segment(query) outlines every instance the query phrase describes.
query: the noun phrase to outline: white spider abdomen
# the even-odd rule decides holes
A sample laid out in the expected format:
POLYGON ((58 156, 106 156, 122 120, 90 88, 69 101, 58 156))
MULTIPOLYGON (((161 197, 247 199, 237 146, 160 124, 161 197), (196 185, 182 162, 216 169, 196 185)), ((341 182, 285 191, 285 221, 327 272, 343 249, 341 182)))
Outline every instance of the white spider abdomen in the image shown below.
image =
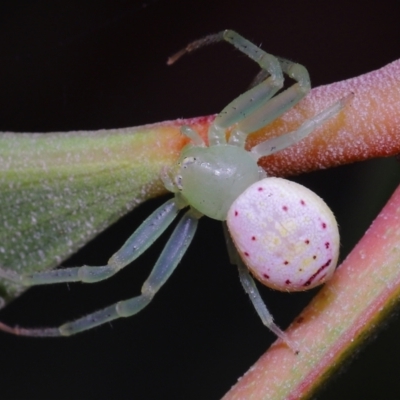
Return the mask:
POLYGON ((284 179, 270 177, 257 182, 245 190, 233 203, 228 213, 227 222, 231 236, 241 257, 254 276, 265 285, 278 290, 287 291, 303 291, 322 284, 332 276, 337 263, 339 251, 339 234, 336 220, 332 212, 323 200, 313 192, 301 185, 284 179))

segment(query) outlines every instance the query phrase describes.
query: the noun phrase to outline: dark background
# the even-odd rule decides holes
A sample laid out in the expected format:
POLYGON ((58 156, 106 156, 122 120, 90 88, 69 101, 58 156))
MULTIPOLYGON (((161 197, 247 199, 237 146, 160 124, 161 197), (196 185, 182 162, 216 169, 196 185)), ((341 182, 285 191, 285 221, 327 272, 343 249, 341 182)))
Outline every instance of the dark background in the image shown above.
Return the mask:
MULTIPOLYGON (((166 58, 190 41, 226 28, 233 28, 271 53, 296 60, 308 68, 314 86, 335 82, 377 69, 400 57, 399 0, 370 2, 360 1, 214 1, 204 0, 180 1, 164 0, 142 1, 21 1, 0 2, 0 131, 41 132, 127 127, 173 119, 213 114, 246 89, 257 69, 251 62, 225 44, 214 46, 187 57, 172 67, 166 67, 166 58)), ((260 322, 239 284, 236 271, 228 262, 220 223, 203 218, 194 242, 177 270, 149 307, 137 316, 66 339, 31 339, 0 335, 0 398, 5 399, 107 399, 219 399, 269 346, 275 338, 260 322)), ((1 320, 26 326, 53 326, 137 293, 165 242, 165 236, 128 269, 109 281, 95 285, 60 285, 31 289, 0 313, 1 320)), ((372 161, 310 174, 296 178, 324 197, 337 216, 342 235, 342 256, 346 255, 367 228, 399 181, 399 166, 394 159, 372 161)), ((400 322, 396 317, 340 376, 333 380, 320 395, 319 399, 400 399, 400 322)), ((160 198, 142 205, 99 236, 67 261, 64 265, 102 265, 149 213, 166 198, 160 198)), ((315 293, 283 294, 264 289, 263 296, 280 326, 287 326, 315 293)))

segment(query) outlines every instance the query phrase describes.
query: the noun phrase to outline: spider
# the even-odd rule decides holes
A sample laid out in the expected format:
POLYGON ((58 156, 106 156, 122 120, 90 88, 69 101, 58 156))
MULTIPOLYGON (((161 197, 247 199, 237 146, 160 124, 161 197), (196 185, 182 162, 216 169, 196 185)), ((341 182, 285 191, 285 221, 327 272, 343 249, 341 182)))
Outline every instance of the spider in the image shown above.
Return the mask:
POLYGON ((0 329, 13 334, 28 336, 68 336, 87 330, 115 319, 134 315, 147 306, 175 269, 192 241, 200 218, 206 216, 223 222, 227 246, 231 262, 237 265, 241 282, 263 323, 289 346, 294 347, 288 337, 276 324, 261 298, 252 276, 264 284, 276 289, 290 291, 305 290, 323 283, 332 276, 338 259, 339 237, 336 221, 328 206, 315 194, 301 185, 279 178, 268 177, 256 162, 261 158, 277 152, 299 141, 342 109, 347 101, 341 100, 302 124, 297 130, 258 144, 249 151, 244 148, 247 135, 270 123, 301 100, 311 90, 308 72, 302 65, 268 54, 232 30, 226 30, 191 43, 168 60, 169 65, 186 53, 215 42, 226 41, 259 64, 261 71, 257 84, 225 107, 217 116, 208 129, 208 146, 196 131, 186 125, 180 130, 191 142, 183 148, 175 165, 160 172, 165 187, 175 195, 151 214, 104 266, 91 266, 73 267, 22 275, 2 269, 1 276, 27 286, 75 281, 90 283, 108 279, 141 255, 166 229, 183 209, 187 209, 179 221, 147 280, 143 284, 140 295, 117 303, 55 328, 29 328, 11 327, 0 323, 0 329), (296 81, 293 85, 279 93, 283 86, 283 73, 296 81))

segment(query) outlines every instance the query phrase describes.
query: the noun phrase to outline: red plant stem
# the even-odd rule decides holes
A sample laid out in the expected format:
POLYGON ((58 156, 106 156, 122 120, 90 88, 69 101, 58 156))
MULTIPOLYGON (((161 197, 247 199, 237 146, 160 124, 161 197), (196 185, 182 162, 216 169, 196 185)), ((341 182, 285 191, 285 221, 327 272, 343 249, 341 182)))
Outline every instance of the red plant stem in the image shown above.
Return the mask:
POLYGON ((271 175, 290 175, 364 160, 372 158, 396 155, 400 153, 400 59, 380 69, 355 78, 315 88, 300 104, 289 111, 281 118, 263 130, 250 137, 248 142, 249 148, 271 136, 276 136, 296 129, 304 120, 318 113, 333 103, 349 94, 354 92, 354 97, 340 113, 299 143, 262 160, 262 164, 271 175))
MULTIPOLYGON (((400 59, 378 70, 357 77, 312 89, 311 93, 296 106, 272 123, 249 136, 246 147, 250 148, 270 137, 278 136, 296 129, 306 119, 312 117, 338 100, 352 93, 354 97, 342 111, 299 143, 268 157, 263 158, 260 163, 272 176, 287 176, 378 157, 392 156, 400 153, 400 59)), ((206 135, 209 124, 213 121, 213 117, 202 117, 171 122, 171 126, 179 127, 182 123, 188 125, 197 130, 206 140, 206 135)))

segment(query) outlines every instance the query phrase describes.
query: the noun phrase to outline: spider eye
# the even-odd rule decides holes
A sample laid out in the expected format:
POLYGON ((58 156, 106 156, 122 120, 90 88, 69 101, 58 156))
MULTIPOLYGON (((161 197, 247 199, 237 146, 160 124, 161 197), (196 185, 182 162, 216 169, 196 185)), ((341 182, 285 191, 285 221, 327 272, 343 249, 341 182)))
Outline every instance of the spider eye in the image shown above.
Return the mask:
POLYGON ((177 175, 174 180, 175 183, 177 188, 179 189, 177 190, 181 190, 183 189, 182 182, 182 177, 181 175, 177 175))
POLYGON ((185 157, 182 162, 181 165, 184 168, 188 168, 186 167, 192 164, 195 163, 196 159, 196 157, 185 157))

